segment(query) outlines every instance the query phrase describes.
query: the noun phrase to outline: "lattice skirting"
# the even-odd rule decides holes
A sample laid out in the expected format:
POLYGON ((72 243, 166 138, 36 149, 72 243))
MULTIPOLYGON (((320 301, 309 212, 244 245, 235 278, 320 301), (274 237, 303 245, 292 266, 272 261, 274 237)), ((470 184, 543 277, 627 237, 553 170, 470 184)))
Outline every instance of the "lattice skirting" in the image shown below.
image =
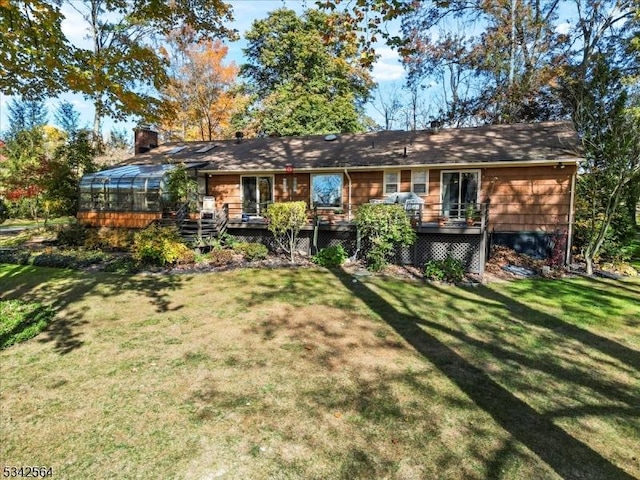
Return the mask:
POLYGON ((423 235, 419 235, 416 244, 410 248, 414 249, 413 258, 413 264, 417 266, 423 265, 430 260, 443 260, 448 257, 452 257, 461 261, 468 272, 482 273, 484 269, 482 251, 484 244, 482 235, 430 234, 423 235))
MULTIPOLYGON (((421 268, 428 260, 442 260, 449 256, 462 262, 468 272, 482 273, 484 269, 486 242, 482 235, 447 234, 419 233, 415 244, 409 247, 397 247, 393 262, 400 265, 414 265, 421 268)), ((318 250, 329 246, 342 245, 350 256, 356 252, 357 244, 356 231, 339 231, 319 230, 317 238, 317 246, 318 250)), ((268 230, 234 229, 229 228, 228 233, 240 241, 264 243, 273 253, 277 250, 277 245, 272 235, 268 230)), ((315 252, 313 237, 313 231, 300 231, 297 248, 300 253, 311 255, 315 252)), ((361 246, 361 251, 366 250, 366 241, 361 246)))

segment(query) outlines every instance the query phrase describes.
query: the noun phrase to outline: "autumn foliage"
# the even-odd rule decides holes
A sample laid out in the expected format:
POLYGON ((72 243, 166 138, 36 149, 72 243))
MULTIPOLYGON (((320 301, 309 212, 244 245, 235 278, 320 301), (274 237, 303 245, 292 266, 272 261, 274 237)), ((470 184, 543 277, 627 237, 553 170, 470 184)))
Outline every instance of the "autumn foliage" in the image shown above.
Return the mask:
POLYGON ((232 136, 231 118, 243 103, 242 97, 235 88, 238 68, 233 62, 228 64, 224 61, 229 49, 219 40, 205 40, 198 43, 184 44, 178 41, 173 42, 174 50, 171 54, 165 50, 165 54, 174 66, 168 83, 162 91, 164 106, 159 127, 164 136, 170 140, 195 140, 208 141, 232 136))

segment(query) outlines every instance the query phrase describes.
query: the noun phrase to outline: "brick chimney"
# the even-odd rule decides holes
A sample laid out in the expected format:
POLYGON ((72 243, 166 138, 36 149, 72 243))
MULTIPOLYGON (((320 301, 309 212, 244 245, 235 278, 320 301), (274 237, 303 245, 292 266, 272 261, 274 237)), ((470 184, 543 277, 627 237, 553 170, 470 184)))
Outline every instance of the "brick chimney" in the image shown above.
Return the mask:
POLYGON ((137 155, 148 152, 150 150, 158 146, 158 132, 154 131, 148 126, 141 126, 134 129, 134 154, 137 155))

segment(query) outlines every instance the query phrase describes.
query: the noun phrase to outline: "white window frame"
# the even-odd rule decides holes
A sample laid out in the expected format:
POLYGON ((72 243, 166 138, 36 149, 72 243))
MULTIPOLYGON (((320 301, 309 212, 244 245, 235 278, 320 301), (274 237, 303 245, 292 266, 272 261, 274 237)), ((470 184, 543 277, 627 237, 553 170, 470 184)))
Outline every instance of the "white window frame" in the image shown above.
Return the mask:
POLYGON ((383 173, 383 195, 387 195, 401 192, 401 170, 385 170, 383 173), (392 182, 387 182, 387 174, 397 174, 397 180, 395 184, 396 186, 396 191, 388 191, 387 186, 392 184, 392 182))
POLYGON ((430 176, 429 169, 415 169, 411 171, 411 191, 421 196, 427 196, 429 193, 429 178, 430 176), (415 184, 416 184, 415 179, 415 173, 425 173, 425 191, 420 193, 416 192, 414 188, 415 184))

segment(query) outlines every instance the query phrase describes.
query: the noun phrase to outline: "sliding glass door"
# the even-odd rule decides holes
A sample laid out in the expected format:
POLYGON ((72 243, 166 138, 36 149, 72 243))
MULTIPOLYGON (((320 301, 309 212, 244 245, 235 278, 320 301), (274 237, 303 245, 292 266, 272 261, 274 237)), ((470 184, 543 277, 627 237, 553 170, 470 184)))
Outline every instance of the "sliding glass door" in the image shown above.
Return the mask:
POLYGON ((478 204, 479 171, 476 170, 472 171, 448 171, 442 172, 441 180, 442 214, 447 217, 459 219, 464 217, 465 209, 468 204, 478 204))
POLYGON ((268 204, 273 202, 273 176, 246 176, 241 178, 242 190, 242 214, 259 216, 264 214, 268 204))

